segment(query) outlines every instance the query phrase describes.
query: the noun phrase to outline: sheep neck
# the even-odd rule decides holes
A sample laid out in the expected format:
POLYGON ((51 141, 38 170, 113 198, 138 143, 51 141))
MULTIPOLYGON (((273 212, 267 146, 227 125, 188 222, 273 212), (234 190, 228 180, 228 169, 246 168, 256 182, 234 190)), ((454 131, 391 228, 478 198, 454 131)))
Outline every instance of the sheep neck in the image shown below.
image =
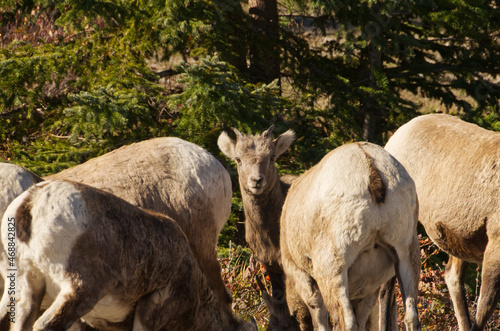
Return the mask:
POLYGON ((259 195, 254 195, 247 192, 242 192, 243 207, 245 216, 245 224, 246 240, 258 260, 265 265, 271 265, 278 264, 280 259, 279 244, 279 233, 280 229, 279 220, 285 196, 281 188, 279 178, 277 178, 276 183, 270 190, 259 195))

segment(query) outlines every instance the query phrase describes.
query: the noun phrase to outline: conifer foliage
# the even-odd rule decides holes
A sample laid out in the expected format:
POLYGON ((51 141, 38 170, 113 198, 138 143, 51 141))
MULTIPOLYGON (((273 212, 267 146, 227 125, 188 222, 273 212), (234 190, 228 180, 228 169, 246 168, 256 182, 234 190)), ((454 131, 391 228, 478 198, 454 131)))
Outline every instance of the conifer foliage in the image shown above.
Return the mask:
MULTIPOLYGON (((335 0, 296 1, 289 0, 291 14, 298 5, 303 16, 292 16, 293 21, 308 25, 314 36, 323 37, 312 50, 308 45, 298 56, 296 43, 284 43, 287 73, 293 77, 293 82, 311 93, 324 92, 330 97, 330 117, 340 116, 346 122, 354 120, 350 129, 358 138, 383 143, 384 133, 395 128, 413 116, 419 105, 403 95, 404 91, 439 100, 444 104, 442 111, 455 106, 463 115, 477 109, 481 113, 497 113, 500 93, 498 81, 500 48, 500 10, 498 2, 465 0, 449 1, 411 1, 407 0, 385 1, 335 0)), ((297 36, 288 34, 289 39, 297 40, 297 36)))
POLYGON ((263 31, 266 25, 255 19, 260 0, 249 6, 240 1, 171 0, 167 1, 147 0, 4 0, 0 10, 0 113, 1 157, 27 166, 42 174, 57 171, 130 142, 161 135, 176 135, 200 144, 216 154, 215 138, 221 130, 234 126, 246 131, 260 131, 271 122, 288 123, 280 128, 291 127, 297 131, 296 170, 312 165, 328 150, 350 140, 367 140, 383 143, 389 132, 417 114, 419 105, 403 93, 411 92, 442 101, 445 109, 453 107, 464 117, 491 129, 500 128, 498 111, 500 56, 499 36, 500 12, 497 2, 468 0, 445 1, 283 0, 273 7, 262 17, 279 17, 279 30, 271 23, 273 31, 263 31), (254 59, 252 43, 257 43, 261 53, 268 49, 273 59, 269 73, 280 67, 279 79, 270 83, 260 82, 253 69, 257 66, 265 72, 265 53, 254 59), (170 70, 157 72, 153 71, 152 60, 170 70), (174 89, 165 89, 165 83, 176 85, 174 89))

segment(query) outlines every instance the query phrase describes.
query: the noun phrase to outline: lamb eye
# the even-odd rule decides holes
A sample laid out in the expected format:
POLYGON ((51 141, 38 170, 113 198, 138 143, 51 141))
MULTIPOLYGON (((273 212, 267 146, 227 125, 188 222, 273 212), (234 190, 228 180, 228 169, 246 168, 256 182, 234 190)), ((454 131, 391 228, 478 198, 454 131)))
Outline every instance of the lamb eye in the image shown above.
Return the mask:
POLYGON ((235 159, 237 163, 241 163, 241 159, 238 157, 235 158, 235 159))

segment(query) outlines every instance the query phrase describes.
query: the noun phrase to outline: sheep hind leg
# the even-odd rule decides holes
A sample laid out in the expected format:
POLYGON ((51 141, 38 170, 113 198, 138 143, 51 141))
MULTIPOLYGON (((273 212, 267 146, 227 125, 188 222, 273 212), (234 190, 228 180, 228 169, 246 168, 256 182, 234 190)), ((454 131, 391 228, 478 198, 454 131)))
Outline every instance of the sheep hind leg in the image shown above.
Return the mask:
POLYGON ((468 262, 459 259, 450 255, 445 271, 444 276, 447 286, 449 290, 455 313, 458 321, 459 329, 462 331, 469 331, 471 327, 471 323, 464 286, 468 262))
MULTIPOLYGON (((216 294, 219 299, 220 299, 221 303, 225 304, 229 307, 231 307, 232 301, 232 295, 231 293, 224 283, 221 275, 222 271, 221 266, 219 262, 217 257, 217 253, 216 249, 209 249, 199 250, 191 244, 191 247, 196 257, 200 267, 203 271, 206 276, 208 282, 210 286, 216 294)), ((207 243, 205 244, 200 244, 199 247, 212 247, 207 243)))
POLYGON ((286 298, 290 312, 293 317, 298 323, 300 331, 314 331, 313 324, 307 305, 302 301, 296 290, 295 285, 287 276, 286 281, 286 298))
MULTIPOLYGON (((8 313, 7 316, 9 316, 10 327, 11 331, 23 330, 27 330, 31 329, 39 315, 42 301, 45 294, 45 281, 41 276, 32 269, 28 269, 19 274, 17 282, 18 288, 14 288, 15 293, 14 295, 19 297, 15 300, 14 315, 8 313)), ((2 306, 5 299, 10 303, 14 296, 10 297, 6 291, 10 288, 6 285, 6 290, 2 299, 2 306)))
POLYGON ((98 293, 87 288, 80 282, 72 282, 68 281, 63 283, 60 291, 52 304, 35 323, 33 330, 35 331, 48 330, 55 331, 73 329, 73 323, 79 323, 79 318, 83 316, 91 310, 99 300, 98 293))
POLYGON ((294 288, 288 289, 287 287, 287 296, 290 292, 290 298, 295 301, 300 297, 309 310, 313 325, 315 331, 326 331, 331 330, 331 328, 328 317, 328 312, 324 303, 323 299, 316 282, 312 277, 295 265, 293 261, 288 260, 284 261, 286 265, 287 284, 295 284, 294 288), (292 292, 296 290, 296 294, 292 292))
POLYGON ((405 313, 404 318, 404 323, 407 331, 411 331, 420 330, 420 323, 418 318, 417 305, 418 286, 421 262, 420 257, 419 246, 417 236, 415 236, 409 246, 402 246, 393 247, 396 254, 396 273, 402 295, 405 313))
POLYGON ((378 323, 378 330, 395 331, 399 331, 397 316, 396 287, 396 276, 391 278, 391 279, 381 286, 379 293, 379 302, 378 323))
POLYGON ((327 264, 317 265, 314 267, 322 271, 323 278, 318 279, 318 286, 321 292, 328 312, 329 312, 331 321, 335 329, 353 331, 357 331, 359 328, 355 313, 350 300, 349 301, 348 280, 348 269, 344 263, 340 261, 336 261, 327 264))
POLYGON ((496 308, 496 304, 500 298, 500 254, 498 251, 498 247, 500 247, 500 239, 489 238, 489 240, 485 250, 482 267, 481 286, 480 293, 476 315, 476 319, 470 331, 476 331, 484 329, 489 318, 493 313, 496 308))
MULTIPOLYGON (((375 323, 376 329, 378 329, 377 321, 372 321, 370 318, 373 310, 376 304, 378 296, 378 291, 371 295, 365 297, 359 300, 358 299, 356 303, 352 303, 358 325, 359 330, 374 330, 372 323, 375 323)), ((378 304, 377 307, 378 310, 378 304)))

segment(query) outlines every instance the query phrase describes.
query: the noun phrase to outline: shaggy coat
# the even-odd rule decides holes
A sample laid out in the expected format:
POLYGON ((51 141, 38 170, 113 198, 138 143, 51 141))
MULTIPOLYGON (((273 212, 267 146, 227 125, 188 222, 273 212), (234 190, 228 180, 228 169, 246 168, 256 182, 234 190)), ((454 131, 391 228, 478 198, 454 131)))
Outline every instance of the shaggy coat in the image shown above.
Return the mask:
POLYGON ((309 308, 315 330, 331 330, 330 321, 336 330, 365 330, 379 327, 369 318, 378 296, 380 287, 397 275, 403 298, 405 313, 404 322, 408 330, 419 330, 419 324, 416 303, 420 266, 419 248, 417 237, 417 197, 413 181, 403 167, 381 147, 367 143, 356 143, 342 146, 327 154, 319 163, 297 179, 290 188, 282 210, 281 223, 281 253, 286 279, 287 300, 291 313, 305 304, 309 308))
POLYGON ((415 181, 420 204, 419 220, 432 240, 443 250, 451 255, 445 271, 445 276, 461 331, 471 330, 482 330, 496 307, 500 293, 500 133, 489 131, 451 116, 442 114, 432 114, 418 117, 404 125, 392 136, 385 148, 401 162, 415 181), (471 327, 465 294, 464 283, 468 262, 483 263, 481 287, 475 322, 471 327))
MULTIPOLYGON (((254 331, 253 325, 241 325, 233 316, 230 308, 217 299, 198 265, 185 235, 177 223, 168 217, 144 211, 109 193, 78 183, 66 181, 48 181, 36 185, 15 199, 8 208, 2 220, 2 229, 15 222, 16 244, 15 266, 17 270, 16 319, 25 322, 12 324, 13 330, 30 329, 38 314, 44 293, 54 300, 52 304, 34 324, 33 330, 65 330, 80 319, 97 328, 111 328, 122 330, 144 330, 241 330, 242 326, 254 331)), ((0 318, 6 315, 10 296, 5 290, 0 309, 0 318)), ((8 250, 10 240, 7 232, 2 232, 3 249, 8 250)))

